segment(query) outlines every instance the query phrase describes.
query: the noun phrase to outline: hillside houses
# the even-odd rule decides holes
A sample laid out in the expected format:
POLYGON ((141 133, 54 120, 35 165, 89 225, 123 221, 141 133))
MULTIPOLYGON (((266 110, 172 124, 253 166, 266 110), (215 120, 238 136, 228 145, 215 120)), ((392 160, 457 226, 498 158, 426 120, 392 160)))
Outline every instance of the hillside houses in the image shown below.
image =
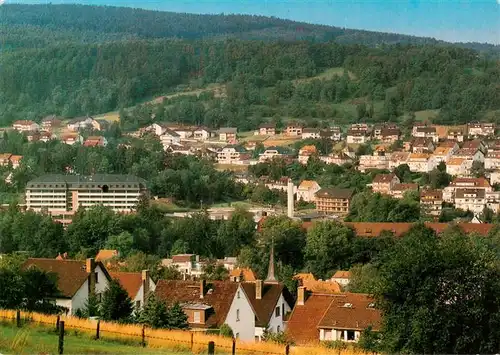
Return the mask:
POLYGON ((400 179, 393 173, 389 173, 391 174, 378 174, 374 179, 372 183, 372 188, 373 192, 390 195, 392 190, 394 186, 395 185, 400 183, 400 179))
POLYGON ((244 164, 248 164, 251 156, 249 152, 244 148, 240 146, 236 145, 228 145, 220 150, 217 154, 217 162, 220 164, 235 164, 239 165, 244 164))

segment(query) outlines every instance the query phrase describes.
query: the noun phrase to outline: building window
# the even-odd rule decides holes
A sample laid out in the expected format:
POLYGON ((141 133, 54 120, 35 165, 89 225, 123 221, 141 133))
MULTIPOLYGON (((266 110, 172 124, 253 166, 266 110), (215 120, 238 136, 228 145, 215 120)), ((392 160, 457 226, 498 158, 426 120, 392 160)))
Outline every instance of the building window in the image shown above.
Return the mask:
POLYGON ((281 310, 279 306, 275 308, 275 317, 280 317, 281 313, 281 310))
POLYGON ((236 321, 240 321, 240 311, 238 308, 236 311, 236 321))
POLYGON ((140 301, 136 301, 136 306, 135 304, 136 309, 139 309, 141 306, 141 301, 139 300, 140 301))
POLYGON ((280 327, 278 324, 277 329, 277 333, 281 332, 280 331, 280 327))
POLYGON ((240 291, 238 291, 237 294, 237 299, 240 299, 240 291))
POLYGON ((199 311, 195 311, 194 314, 194 323, 201 323, 201 315, 199 311))
POLYGON ((355 331, 351 330, 348 330, 347 333, 347 341, 354 341, 355 339, 355 331))
POLYGON ((98 272, 95 272, 95 283, 98 283, 99 281, 98 276, 98 272))

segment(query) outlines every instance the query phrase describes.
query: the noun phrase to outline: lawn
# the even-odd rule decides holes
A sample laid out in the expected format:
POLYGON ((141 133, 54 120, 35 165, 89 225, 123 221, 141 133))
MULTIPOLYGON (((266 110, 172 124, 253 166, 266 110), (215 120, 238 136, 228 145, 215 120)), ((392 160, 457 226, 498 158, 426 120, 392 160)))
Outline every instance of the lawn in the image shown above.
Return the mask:
MULTIPOLYGON (((57 354, 58 348, 58 335, 46 329, 26 326, 20 329, 2 324, 0 326, 0 354, 57 354)), ((189 353, 175 352, 171 350, 154 349, 131 345, 126 345, 115 341, 95 340, 86 335, 75 335, 74 331, 68 330, 64 340, 64 354, 132 354, 140 352, 142 354, 174 354, 181 355, 189 353)))
POLYGON ((416 111, 415 113, 415 117, 416 121, 420 121, 423 122, 428 121, 432 122, 434 118, 435 118, 438 116, 439 112, 439 110, 424 110, 420 111, 416 111))
MULTIPOLYGON (((310 81, 317 79, 323 80, 321 79, 328 80, 333 78, 336 76, 342 76, 344 73, 344 68, 342 67, 334 67, 336 68, 331 68, 313 77, 301 79, 294 80, 295 83, 298 83, 310 81)), ((348 70, 348 75, 351 81, 352 80, 357 80, 355 74, 349 71, 348 70)))

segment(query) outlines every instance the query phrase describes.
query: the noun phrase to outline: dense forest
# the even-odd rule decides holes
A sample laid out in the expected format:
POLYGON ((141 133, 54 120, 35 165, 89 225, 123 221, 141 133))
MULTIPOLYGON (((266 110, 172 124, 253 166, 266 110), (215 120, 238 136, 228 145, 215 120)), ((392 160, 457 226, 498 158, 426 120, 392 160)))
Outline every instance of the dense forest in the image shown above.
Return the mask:
MULTIPOLYGON (((217 85, 226 93, 221 98, 208 91, 203 95, 177 97, 154 107, 150 106, 121 112, 123 130, 134 129, 153 120, 203 124, 214 128, 229 125, 245 130, 253 129, 264 121, 273 120, 279 125, 289 119, 298 119, 312 126, 351 123, 360 120, 374 122, 411 120, 415 111, 440 110, 435 122, 448 123, 461 123, 476 119, 498 120, 500 105, 500 69, 498 62, 472 50, 449 45, 430 45, 425 41, 385 40, 383 35, 376 40, 379 46, 370 47, 357 44, 365 41, 343 41, 334 35, 329 42, 300 37, 300 41, 269 41, 232 39, 223 34, 266 29, 275 24, 292 27, 298 25, 292 22, 262 17, 240 16, 208 16, 177 14, 111 7, 32 5, 9 5, 0 8, 3 53, 0 60, 0 124, 6 125, 17 119, 39 119, 45 115, 56 114, 68 118, 83 115, 92 115, 126 108, 153 96, 217 85), (411 42, 386 46, 386 42, 411 42)), ((322 28, 334 30, 329 27, 308 25, 311 29, 322 28)))

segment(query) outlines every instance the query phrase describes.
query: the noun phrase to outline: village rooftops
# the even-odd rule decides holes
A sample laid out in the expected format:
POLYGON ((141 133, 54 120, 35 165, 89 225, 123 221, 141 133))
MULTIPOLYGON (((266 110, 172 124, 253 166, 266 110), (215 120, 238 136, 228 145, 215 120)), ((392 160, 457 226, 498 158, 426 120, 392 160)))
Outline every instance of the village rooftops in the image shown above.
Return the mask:
POLYGON ((118 281, 122 287, 128 294, 131 299, 134 299, 141 287, 143 282, 142 277, 142 272, 110 272, 110 277, 118 281))
POLYGON ((374 178, 373 183, 389 183, 397 176, 393 173, 389 173, 391 174, 379 174, 374 178))
POLYGON ((485 177, 481 177, 479 178, 457 178, 453 180, 450 184, 451 187, 470 187, 491 188, 491 186, 487 179, 483 178, 485 177))
POLYGON ((229 149, 233 148, 236 152, 241 153, 247 153, 247 151, 243 146, 239 145, 228 145, 223 148, 225 149, 229 149))
POLYGON ((237 132, 237 128, 231 127, 223 127, 218 130, 219 133, 232 133, 236 134, 237 132))
POLYGON ((441 200, 443 197, 443 192, 442 190, 432 189, 425 189, 427 190, 423 190, 420 192, 420 196, 422 200, 430 199, 434 199, 441 200))
POLYGON ((484 199, 485 197, 485 190, 483 189, 474 189, 464 188, 460 188, 455 190, 455 198, 468 198, 466 197, 484 199))

